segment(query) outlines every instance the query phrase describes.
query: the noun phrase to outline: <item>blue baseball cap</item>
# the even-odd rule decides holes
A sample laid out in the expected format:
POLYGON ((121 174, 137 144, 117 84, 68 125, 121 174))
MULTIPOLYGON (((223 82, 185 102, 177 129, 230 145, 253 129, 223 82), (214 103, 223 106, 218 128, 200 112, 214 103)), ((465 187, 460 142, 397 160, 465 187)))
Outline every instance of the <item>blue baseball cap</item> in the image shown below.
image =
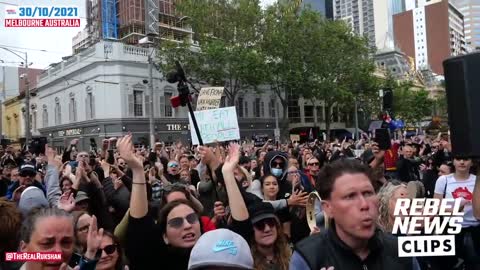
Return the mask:
POLYGON ((253 269, 254 265, 249 245, 243 237, 234 232, 227 229, 217 229, 203 234, 199 239, 191 252, 188 267, 189 270, 200 269, 205 267, 214 266, 225 267, 239 269, 253 269))

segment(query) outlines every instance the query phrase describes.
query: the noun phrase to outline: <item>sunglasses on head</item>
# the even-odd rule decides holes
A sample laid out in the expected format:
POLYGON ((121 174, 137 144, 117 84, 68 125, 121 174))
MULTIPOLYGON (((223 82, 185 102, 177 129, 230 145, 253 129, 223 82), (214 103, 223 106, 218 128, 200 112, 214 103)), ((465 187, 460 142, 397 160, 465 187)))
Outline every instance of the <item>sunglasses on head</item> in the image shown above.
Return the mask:
POLYGON ((181 228, 183 225, 185 220, 190 224, 192 225, 197 223, 199 222, 199 218, 197 214, 195 213, 191 213, 184 218, 184 217, 178 217, 170 219, 167 223, 170 227, 177 229, 181 228))
POLYGON ((277 225, 276 224, 277 222, 275 218, 265 218, 267 219, 263 219, 253 224, 254 227, 258 230, 262 231, 264 230, 266 225, 267 225, 271 228, 272 228, 277 225))
POLYGON ((99 257, 100 257, 103 250, 107 255, 110 255, 114 253, 117 249, 117 245, 115 244, 111 244, 109 245, 108 245, 103 248, 99 248, 97 251, 98 258, 99 257))

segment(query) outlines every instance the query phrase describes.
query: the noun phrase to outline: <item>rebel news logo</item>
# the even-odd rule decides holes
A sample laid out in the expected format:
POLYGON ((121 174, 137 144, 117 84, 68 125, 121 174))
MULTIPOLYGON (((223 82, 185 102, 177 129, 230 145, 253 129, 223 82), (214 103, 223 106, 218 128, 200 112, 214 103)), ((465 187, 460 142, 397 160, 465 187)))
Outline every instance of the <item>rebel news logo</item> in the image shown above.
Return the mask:
POLYGON ((445 256, 455 256, 455 235, 461 232, 464 213, 460 210, 461 208, 462 197, 455 199, 437 199, 433 198, 425 199, 409 199, 402 198, 397 200, 394 213, 395 218, 392 233, 399 236, 398 243, 399 257, 445 256))

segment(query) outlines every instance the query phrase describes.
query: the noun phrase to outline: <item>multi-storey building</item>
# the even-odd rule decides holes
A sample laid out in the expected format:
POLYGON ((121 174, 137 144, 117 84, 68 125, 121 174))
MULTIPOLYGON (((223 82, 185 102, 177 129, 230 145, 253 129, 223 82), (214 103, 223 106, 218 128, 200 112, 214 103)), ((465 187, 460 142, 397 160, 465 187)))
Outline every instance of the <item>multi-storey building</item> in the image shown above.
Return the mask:
POLYGON ((398 14, 394 15, 394 35, 397 46, 407 55, 415 59, 415 66, 417 70, 431 69, 435 74, 443 74, 443 69, 442 62, 448 57, 466 53, 465 39, 463 27, 463 15, 457 8, 445 0, 436 3, 420 6, 414 9, 398 14))
MULTIPOLYGON (((38 136, 46 136, 55 147, 62 148, 73 138, 80 138, 81 148, 88 149, 91 137, 96 139, 99 146, 102 138, 121 136, 131 132, 136 143, 148 142, 149 134, 149 115, 153 112, 156 139, 166 142, 173 142, 180 139, 186 142, 191 138, 188 124, 187 109, 183 107, 173 108, 170 103, 170 98, 177 95, 176 85, 166 82, 163 75, 155 69, 153 75, 154 96, 150 96, 145 80, 148 80, 148 49, 119 42, 101 41, 50 68, 38 77, 37 95, 31 99, 31 104, 37 109, 32 112, 32 134, 38 136), (153 98, 154 107, 150 108, 150 102, 153 98)), ((241 137, 249 139, 256 134, 266 134, 273 137, 277 107, 281 116, 281 106, 275 106, 277 98, 265 90, 262 94, 252 91, 246 91, 236 96, 237 112, 241 137)))
POLYGON ((480 50, 480 0, 452 0, 452 2, 464 16, 464 23, 465 39, 468 51, 480 50))
POLYGON ((393 40, 389 31, 389 18, 391 18, 391 7, 390 10, 388 1, 382 0, 335 0, 333 7, 334 19, 341 19, 347 22, 347 24, 351 25, 354 32, 360 35, 366 36, 368 38, 370 46, 382 51, 386 48, 393 48, 393 40))

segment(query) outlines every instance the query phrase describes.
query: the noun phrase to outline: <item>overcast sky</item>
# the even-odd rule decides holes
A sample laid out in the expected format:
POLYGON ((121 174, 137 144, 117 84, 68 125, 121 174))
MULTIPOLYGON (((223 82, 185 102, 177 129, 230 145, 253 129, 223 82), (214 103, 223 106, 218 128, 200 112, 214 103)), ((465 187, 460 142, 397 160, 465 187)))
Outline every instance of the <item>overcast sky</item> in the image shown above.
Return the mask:
MULTIPOLYGON (((33 63, 33 68, 46 68, 49 64, 61 61, 61 57, 72 54, 72 38, 85 27, 85 0, 0 0, 0 47, 5 46, 12 46, 11 49, 28 52, 28 61, 33 63), (81 18, 81 27, 77 28, 4 28, 5 10, 8 5, 29 6, 29 5, 36 6, 75 6, 79 8, 79 15, 81 18)), ((4 60, 9 66, 19 65, 22 60, 8 52, 0 48, 0 60, 4 60)), ((261 0, 263 6, 270 4, 277 0, 261 0)))

